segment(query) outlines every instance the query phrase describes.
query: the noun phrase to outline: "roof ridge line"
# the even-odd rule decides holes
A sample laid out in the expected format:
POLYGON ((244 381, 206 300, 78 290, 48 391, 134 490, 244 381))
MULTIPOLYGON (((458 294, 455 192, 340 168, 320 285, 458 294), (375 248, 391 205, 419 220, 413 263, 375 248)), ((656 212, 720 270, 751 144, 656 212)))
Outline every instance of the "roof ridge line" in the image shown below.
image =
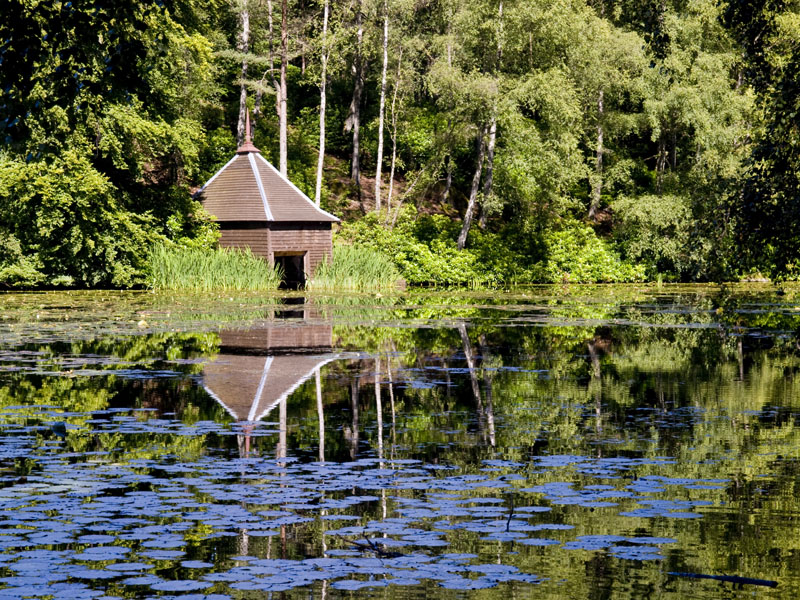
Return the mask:
MULTIPOLYGON (((340 222, 340 219, 334 215, 320 208, 286 176, 285 176, 260 154, 257 154, 259 158, 293 189, 306 201, 310 204, 312 208, 321 213, 340 222)), ((254 161, 252 153, 247 156, 254 161)), ((259 187, 261 190, 261 183, 259 179, 259 187)))
POLYGON ((247 156, 257 184, 258 189, 260 193, 267 222, 275 220, 271 212, 266 194, 264 189, 262 180, 255 161, 253 153, 248 153, 247 156))
POLYGON ((309 380, 316 370, 339 358, 339 354, 327 357, 325 360, 317 362, 315 366, 298 380, 270 405, 257 415, 256 422, 267 416, 278 404, 287 398, 304 383, 309 380))

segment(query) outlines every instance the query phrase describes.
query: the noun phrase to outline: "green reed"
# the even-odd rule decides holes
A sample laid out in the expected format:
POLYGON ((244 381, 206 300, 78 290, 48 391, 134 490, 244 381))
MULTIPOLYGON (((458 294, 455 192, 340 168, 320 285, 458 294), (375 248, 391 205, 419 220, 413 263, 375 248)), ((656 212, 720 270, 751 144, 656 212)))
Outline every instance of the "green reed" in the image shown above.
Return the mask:
POLYGON ((383 254, 375 250, 362 246, 338 245, 334 247, 332 260, 327 260, 319 265, 313 277, 307 284, 307 289, 313 291, 357 291, 361 292, 394 289, 401 279, 400 274, 393 262, 383 254))
POLYGON ((239 291, 276 290, 281 282, 281 274, 264 260, 256 256, 248 249, 224 249, 210 250, 186 248, 157 244, 152 247, 149 256, 149 287, 156 290, 173 290, 202 292, 215 291, 239 291))

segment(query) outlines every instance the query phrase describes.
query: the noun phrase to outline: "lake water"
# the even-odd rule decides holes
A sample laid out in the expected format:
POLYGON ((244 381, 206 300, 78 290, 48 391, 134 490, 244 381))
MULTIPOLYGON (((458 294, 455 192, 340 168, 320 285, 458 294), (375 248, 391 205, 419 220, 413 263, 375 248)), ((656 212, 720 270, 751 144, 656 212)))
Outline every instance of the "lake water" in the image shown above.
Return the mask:
POLYGON ((278 598, 446 598, 797 598, 800 590, 800 291, 765 288, 663 287, 532 288, 503 293, 411 293, 396 297, 163 296, 146 293, 7 294, 0 296, 0 598, 278 598))

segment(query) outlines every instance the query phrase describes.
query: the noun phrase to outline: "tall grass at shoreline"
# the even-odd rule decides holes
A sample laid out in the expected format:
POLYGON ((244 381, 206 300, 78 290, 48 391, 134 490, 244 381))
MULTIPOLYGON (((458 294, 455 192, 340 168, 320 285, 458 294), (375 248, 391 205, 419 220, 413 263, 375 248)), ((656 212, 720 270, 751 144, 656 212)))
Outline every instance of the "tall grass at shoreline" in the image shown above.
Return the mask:
POLYGON ((157 244, 152 247, 149 254, 149 264, 150 270, 148 282, 150 288, 157 290, 192 291, 196 292, 277 290, 281 280, 281 274, 264 260, 253 255, 249 249, 223 249, 211 250, 187 248, 157 244))
POLYGON ((373 249, 362 246, 338 245, 334 246, 332 260, 326 260, 318 266, 313 278, 308 282, 306 288, 310 291, 321 291, 325 292, 342 291, 354 291, 361 292, 386 290, 395 288, 401 279, 400 273, 392 261, 383 254, 373 249))

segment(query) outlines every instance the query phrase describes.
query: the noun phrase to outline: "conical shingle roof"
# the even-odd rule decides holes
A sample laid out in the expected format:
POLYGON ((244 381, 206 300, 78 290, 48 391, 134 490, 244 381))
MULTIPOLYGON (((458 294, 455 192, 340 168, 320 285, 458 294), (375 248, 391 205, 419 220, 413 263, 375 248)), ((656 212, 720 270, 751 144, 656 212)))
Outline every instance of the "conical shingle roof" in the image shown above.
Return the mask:
POLYGON ((248 138, 245 143, 237 150, 237 154, 210 179, 194 196, 202 202, 204 208, 218 221, 317 222, 339 222, 338 218, 316 206, 310 199, 268 162, 248 138))

